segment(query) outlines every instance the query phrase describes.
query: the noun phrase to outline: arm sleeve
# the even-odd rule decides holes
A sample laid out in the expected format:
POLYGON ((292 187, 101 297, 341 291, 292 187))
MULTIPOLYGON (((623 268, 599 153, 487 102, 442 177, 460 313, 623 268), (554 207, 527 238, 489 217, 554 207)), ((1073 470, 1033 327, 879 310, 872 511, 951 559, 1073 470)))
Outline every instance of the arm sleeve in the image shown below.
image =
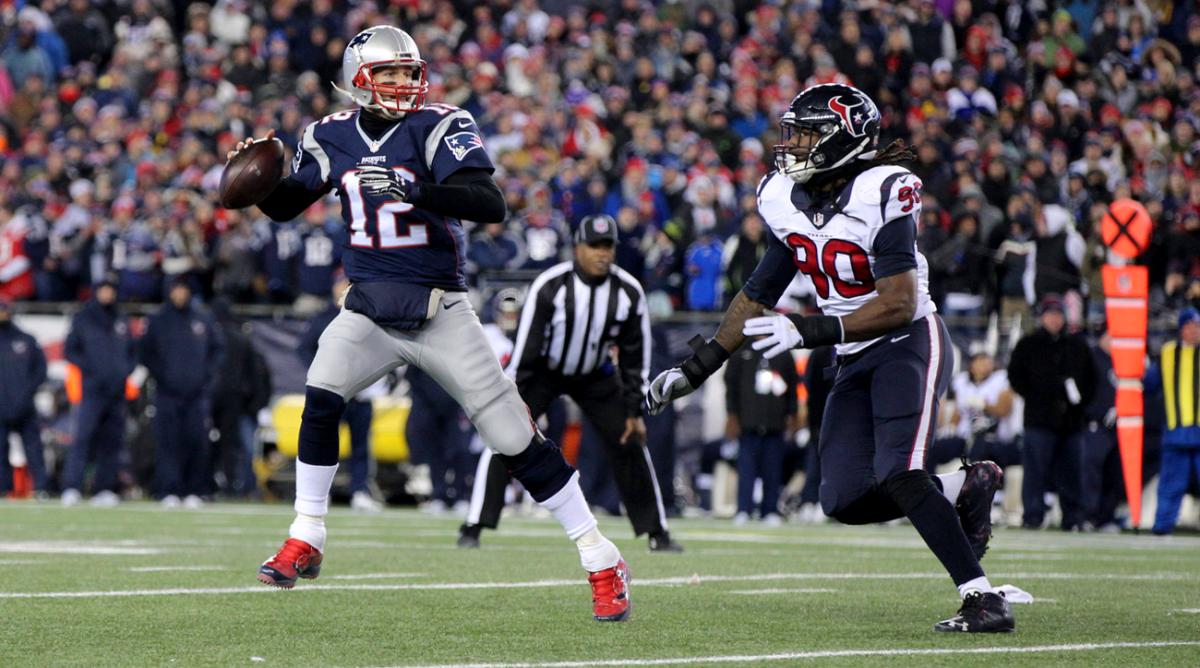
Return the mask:
POLYGON ((889 222, 882 227, 875 238, 872 250, 875 257, 875 261, 872 271, 876 280, 910 271, 917 267, 915 246, 916 232, 916 223, 914 218, 910 215, 889 222))
POLYGON ((330 181, 331 166, 328 156, 315 136, 319 121, 308 124, 296 148, 292 164, 292 171, 258 207, 268 216, 277 221, 286 221, 292 219, 331 190, 333 185, 330 181))
POLYGON ((331 190, 329 185, 320 190, 314 191, 289 177, 281 181, 268 197, 257 205, 262 212, 272 219, 280 222, 292 220, 331 190))
POLYGON ((420 183, 415 189, 410 201, 414 206, 439 215, 482 223, 503 222, 507 214, 506 205, 503 194, 492 177, 490 170, 475 167, 462 169, 450 175, 444 183, 420 183))
POLYGON ((778 302, 795 276, 797 269, 793 261, 792 252, 780 241, 771 234, 767 249, 742 289, 747 298, 757 303, 772 307, 778 302))
POLYGON ((637 302, 631 309, 631 315, 622 326, 618 336, 619 362, 626 416, 631 417, 641 417, 643 398, 648 389, 651 346, 650 321, 644 294, 639 287, 636 291, 637 302))

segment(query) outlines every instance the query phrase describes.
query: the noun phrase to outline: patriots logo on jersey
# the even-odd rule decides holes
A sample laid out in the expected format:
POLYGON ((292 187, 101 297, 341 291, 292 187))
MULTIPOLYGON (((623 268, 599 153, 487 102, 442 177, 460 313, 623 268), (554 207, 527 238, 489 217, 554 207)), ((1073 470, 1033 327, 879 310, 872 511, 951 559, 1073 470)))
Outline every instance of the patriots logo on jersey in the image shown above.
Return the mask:
POLYGON ((855 137, 861 137, 865 135, 867 122, 872 120, 873 114, 871 108, 861 96, 855 95, 847 100, 844 96, 831 99, 828 103, 829 108, 841 117, 848 132, 855 137))
POLYGON ((445 143, 458 161, 462 161, 469 152, 483 147, 482 141, 478 135, 472 132, 459 132, 452 135, 449 135, 444 138, 445 143))

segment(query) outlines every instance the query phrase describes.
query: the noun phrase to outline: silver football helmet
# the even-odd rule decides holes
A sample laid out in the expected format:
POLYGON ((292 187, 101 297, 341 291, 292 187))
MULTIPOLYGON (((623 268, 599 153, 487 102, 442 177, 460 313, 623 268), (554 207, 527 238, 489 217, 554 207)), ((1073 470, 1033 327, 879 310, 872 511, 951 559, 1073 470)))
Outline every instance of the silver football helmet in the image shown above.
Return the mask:
POLYGON ((420 58, 418 47, 410 35, 400 29, 389 26, 375 26, 364 30, 354 37, 345 48, 342 67, 342 86, 334 85, 336 89, 350 97, 356 104, 386 117, 396 119, 423 107, 429 88, 426 62, 420 58), (388 67, 400 67, 410 73, 411 80, 392 83, 375 82, 374 77, 377 70, 388 67))

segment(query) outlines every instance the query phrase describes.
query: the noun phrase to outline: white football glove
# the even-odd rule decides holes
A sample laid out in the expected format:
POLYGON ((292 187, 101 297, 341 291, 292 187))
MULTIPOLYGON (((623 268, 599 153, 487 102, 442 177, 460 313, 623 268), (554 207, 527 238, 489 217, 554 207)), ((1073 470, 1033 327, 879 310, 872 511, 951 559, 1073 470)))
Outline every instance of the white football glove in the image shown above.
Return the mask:
POLYGON ((766 359, 770 359, 793 348, 803 345, 803 338, 793 322, 786 316, 779 314, 750 318, 745 323, 742 334, 748 337, 766 337, 752 342, 752 348, 757 351, 766 350, 763 354, 766 359))
POLYGON ((673 367, 662 372, 652 381, 645 399, 645 410, 650 415, 658 415, 668 404, 674 400, 692 393, 695 389, 679 367, 673 367))
POLYGON ((358 167, 359 179, 361 186, 373 195, 381 197, 389 197, 403 202, 407 201, 411 193, 412 182, 401 176, 399 172, 389 168, 373 165, 358 167))

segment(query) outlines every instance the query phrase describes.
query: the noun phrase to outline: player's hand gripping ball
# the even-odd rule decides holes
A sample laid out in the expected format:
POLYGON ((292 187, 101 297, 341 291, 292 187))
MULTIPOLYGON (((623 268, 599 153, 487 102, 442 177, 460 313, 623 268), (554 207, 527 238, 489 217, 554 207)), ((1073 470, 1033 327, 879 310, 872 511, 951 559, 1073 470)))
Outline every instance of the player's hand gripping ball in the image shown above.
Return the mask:
POLYGON ((239 143, 227 156, 228 160, 220 181, 220 202, 223 207, 229 209, 241 209, 257 204, 265 199, 277 186, 283 175, 284 149, 282 142, 275 138, 273 129, 262 140, 247 139, 239 143))

